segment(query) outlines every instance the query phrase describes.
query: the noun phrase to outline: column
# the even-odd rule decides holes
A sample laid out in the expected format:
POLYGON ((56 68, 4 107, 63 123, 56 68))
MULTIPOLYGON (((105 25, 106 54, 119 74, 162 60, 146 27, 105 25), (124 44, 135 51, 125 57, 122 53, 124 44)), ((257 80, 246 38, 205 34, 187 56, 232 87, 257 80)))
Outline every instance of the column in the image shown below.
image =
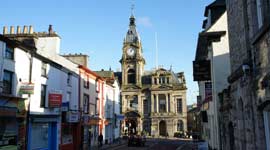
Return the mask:
POLYGON ((168 106, 169 106, 168 103, 169 105, 168 98, 168 94, 166 94, 166 110, 167 114, 169 111, 168 106))
POLYGON ((157 93, 156 95, 156 110, 158 114, 159 112, 159 98, 157 93))
POLYGON ((154 112, 154 106, 155 108, 154 103, 154 96, 155 95, 151 94, 151 112, 154 112))
POLYGON ((168 95, 170 96, 170 104, 171 102, 170 108, 170 112, 173 112, 174 114, 175 110, 174 108, 175 106, 174 101, 172 97, 172 94, 168 95))

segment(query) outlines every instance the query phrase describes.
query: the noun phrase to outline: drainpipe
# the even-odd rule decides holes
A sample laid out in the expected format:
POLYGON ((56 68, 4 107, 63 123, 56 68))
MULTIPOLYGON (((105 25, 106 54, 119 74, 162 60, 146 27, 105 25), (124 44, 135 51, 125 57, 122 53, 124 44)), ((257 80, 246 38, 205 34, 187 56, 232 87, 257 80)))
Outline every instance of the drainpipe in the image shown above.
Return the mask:
MULTIPOLYGON (((28 133, 29 134, 30 115, 30 110, 31 98, 31 94, 28 94, 29 103, 28 104, 27 108, 26 123, 26 142, 25 140, 26 149, 29 149, 30 148, 30 144, 29 146, 28 144, 30 140, 28 133)), ((30 56, 29 71, 29 81, 27 82, 31 83, 32 79, 32 74, 33 58, 33 54, 34 54, 33 50, 30 50, 30 56)))

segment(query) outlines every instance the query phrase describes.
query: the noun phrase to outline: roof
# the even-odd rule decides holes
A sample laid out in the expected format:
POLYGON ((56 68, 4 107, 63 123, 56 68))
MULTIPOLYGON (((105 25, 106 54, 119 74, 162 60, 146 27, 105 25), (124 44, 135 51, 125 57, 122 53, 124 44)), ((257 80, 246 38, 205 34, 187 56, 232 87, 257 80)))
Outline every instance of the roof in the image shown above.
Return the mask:
POLYGON ((36 51, 37 50, 35 46, 34 41, 33 39, 26 39, 24 40, 12 39, 1 34, 0 35, 0 40, 5 42, 9 45, 14 47, 18 47, 22 49, 27 51, 32 50, 36 51))
POLYGON ((104 78, 114 78, 114 72, 112 71, 94 71, 95 73, 104 78))
POLYGON ((204 16, 207 17, 209 12, 208 10, 213 8, 220 7, 226 7, 226 5, 225 0, 217 0, 213 2, 207 6, 205 8, 204 16))
POLYGON ((199 33, 197 44, 196 52, 195 61, 202 60, 203 60, 207 59, 208 55, 208 42, 215 40, 219 40, 221 36, 222 36, 227 33, 225 32, 227 31, 219 31, 215 32, 203 32, 199 33))

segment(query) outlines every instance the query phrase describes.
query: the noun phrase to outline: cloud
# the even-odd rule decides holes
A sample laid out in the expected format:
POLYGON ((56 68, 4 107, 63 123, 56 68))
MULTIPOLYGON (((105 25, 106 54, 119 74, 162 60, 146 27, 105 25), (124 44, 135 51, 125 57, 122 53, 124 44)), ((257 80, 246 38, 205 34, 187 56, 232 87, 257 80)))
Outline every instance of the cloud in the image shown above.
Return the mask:
POLYGON ((152 22, 151 22, 149 17, 138 17, 137 21, 139 26, 140 25, 141 25, 145 27, 152 27, 153 26, 152 22))

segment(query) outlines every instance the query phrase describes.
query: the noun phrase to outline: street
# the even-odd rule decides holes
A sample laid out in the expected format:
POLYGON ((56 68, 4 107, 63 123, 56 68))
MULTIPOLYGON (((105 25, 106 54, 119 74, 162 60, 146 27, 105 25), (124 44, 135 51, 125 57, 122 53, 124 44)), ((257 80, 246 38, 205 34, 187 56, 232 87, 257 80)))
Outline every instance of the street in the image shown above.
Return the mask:
POLYGON ((128 147, 127 144, 113 148, 109 148, 112 150, 177 150, 193 150, 197 149, 197 144, 192 142, 191 140, 175 139, 147 139, 146 145, 143 147, 139 147, 131 146, 133 147, 128 147))

